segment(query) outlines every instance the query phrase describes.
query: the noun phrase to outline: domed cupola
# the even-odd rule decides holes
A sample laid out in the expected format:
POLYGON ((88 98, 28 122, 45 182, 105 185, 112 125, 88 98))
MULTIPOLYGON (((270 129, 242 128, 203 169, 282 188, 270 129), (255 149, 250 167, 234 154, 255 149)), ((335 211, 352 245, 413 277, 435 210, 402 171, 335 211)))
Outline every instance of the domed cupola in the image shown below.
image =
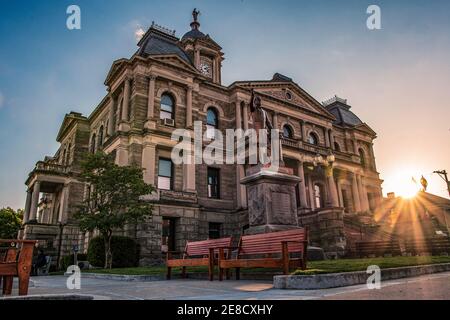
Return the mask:
POLYGON ((206 79, 219 84, 221 83, 221 69, 223 58, 222 48, 208 35, 206 35, 199 30, 200 26, 198 19, 200 12, 195 8, 192 13, 193 19, 190 25, 191 29, 180 39, 185 51, 190 55, 195 66, 206 79))
POLYGON ((183 41, 189 39, 201 39, 206 38, 206 35, 199 30, 200 26, 200 24, 198 20, 198 15, 201 13, 195 9, 194 10, 192 14, 194 19, 191 23, 190 26, 191 26, 191 30, 184 35, 181 40, 183 41))

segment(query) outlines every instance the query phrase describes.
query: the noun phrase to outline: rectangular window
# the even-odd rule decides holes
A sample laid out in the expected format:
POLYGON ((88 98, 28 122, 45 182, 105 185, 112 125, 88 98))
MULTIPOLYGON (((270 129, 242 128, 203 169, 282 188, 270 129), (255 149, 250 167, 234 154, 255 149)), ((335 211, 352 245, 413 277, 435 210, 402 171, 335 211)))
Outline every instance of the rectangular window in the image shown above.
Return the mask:
POLYGON ((208 184, 208 197, 210 198, 219 199, 220 197, 220 170, 216 168, 208 168, 207 172, 208 176, 207 182, 208 184))
POLYGON ((210 222, 209 225, 209 239, 217 239, 221 238, 221 228, 222 224, 220 223, 216 223, 210 222))
POLYGON ((158 189, 167 190, 171 190, 173 185, 173 165, 171 160, 160 158, 158 164, 158 189))

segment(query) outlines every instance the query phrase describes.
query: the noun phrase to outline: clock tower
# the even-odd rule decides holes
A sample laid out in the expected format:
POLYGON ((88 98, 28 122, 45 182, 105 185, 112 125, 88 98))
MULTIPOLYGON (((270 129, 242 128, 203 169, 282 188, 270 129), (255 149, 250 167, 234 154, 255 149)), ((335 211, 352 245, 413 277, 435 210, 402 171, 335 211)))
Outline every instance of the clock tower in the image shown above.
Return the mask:
POLYGON ((200 12, 194 9, 192 14, 193 20, 190 25, 192 29, 182 37, 181 42, 185 50, 190 56, 197 70, 208 80, 221 85, 221 70, 222 62, 224 59, 222 49, 210 36, 205 34, 199 30, 200 26, 198 19, 200 12))

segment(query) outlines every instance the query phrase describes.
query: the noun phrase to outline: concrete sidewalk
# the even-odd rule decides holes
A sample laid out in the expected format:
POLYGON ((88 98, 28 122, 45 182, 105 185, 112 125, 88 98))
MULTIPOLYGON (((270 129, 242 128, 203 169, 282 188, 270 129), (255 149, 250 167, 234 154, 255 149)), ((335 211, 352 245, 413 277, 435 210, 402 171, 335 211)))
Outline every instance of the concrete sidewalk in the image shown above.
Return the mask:
POLYGON ((62 276, 37 277, 33 278, 34 286, 29 291, 29 295, 50 294, 79 294, 94 295, 96 299, 145 300, 143 299, 170 300, 247 300, 252 299, 288 300, 323 299, 375 299, 379 300, 386 299, 390 300, 397 299, 450 299, 450 272, 405 279, 382 282, 382 290, 368 290, 366 286, 362 285, 340 288, 316 290, 283 290, 273 289, 272 281, 216 281, 212 282, 205 280, 181 280, 146 282, 128 282, 112 280, 81 278, 81 290, 67 290, 66 285, 66 277, 62 276))

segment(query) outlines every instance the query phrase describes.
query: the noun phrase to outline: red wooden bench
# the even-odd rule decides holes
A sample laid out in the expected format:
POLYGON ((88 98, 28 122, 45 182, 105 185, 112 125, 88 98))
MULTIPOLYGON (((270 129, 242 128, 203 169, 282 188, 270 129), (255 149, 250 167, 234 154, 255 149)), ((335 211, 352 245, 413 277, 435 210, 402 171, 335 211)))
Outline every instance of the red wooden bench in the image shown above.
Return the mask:
POLYGON ((301 228, 297 229, 263 234, 241 236, 238 247, 225 247, 219 249, 219 280, 223 280, 224 271, 232 268, 236 268, 236 280, 240 279, 240 268, 282 268, 284 274, 289 274, 290 268, 297 268, 306 269, 307 256, 308 234, 307 228, 301 228), (236 255, 233 259, 230 255, 225 255, 225 249, 237 249, 236 255), (297 253, 296 257, 290 256, 297 253))
POLYGON ((232 239, 230 236, 226 238, 205 240, 203 241, 187 242, 184 252, 168 252, 166 261, 167 271, 167 279, 170 280, 171 276, 171 269, 174 267, 182 267, 182 277, 186 279, 186 267, 199 266, 208 266, 209 278, 212 282, 214 273, 214 266, 218 264, 218 248, 223 247, 230 247, 232 239), (172 254, 182 254, 182 259, 173 259, 172 254))
POLYGON ((5 244, 10 246, 0 248, 5 250, 0 261, 0 286, 3 279, 3 289, 2 291, 3 295, 12 295, 13 276, 17 276, 19 280, 19 295, 27 295, 32 264, 33 252, 35 246, 37 242, 33 241, 7 240, 0 240, 0 245, 5 244))

